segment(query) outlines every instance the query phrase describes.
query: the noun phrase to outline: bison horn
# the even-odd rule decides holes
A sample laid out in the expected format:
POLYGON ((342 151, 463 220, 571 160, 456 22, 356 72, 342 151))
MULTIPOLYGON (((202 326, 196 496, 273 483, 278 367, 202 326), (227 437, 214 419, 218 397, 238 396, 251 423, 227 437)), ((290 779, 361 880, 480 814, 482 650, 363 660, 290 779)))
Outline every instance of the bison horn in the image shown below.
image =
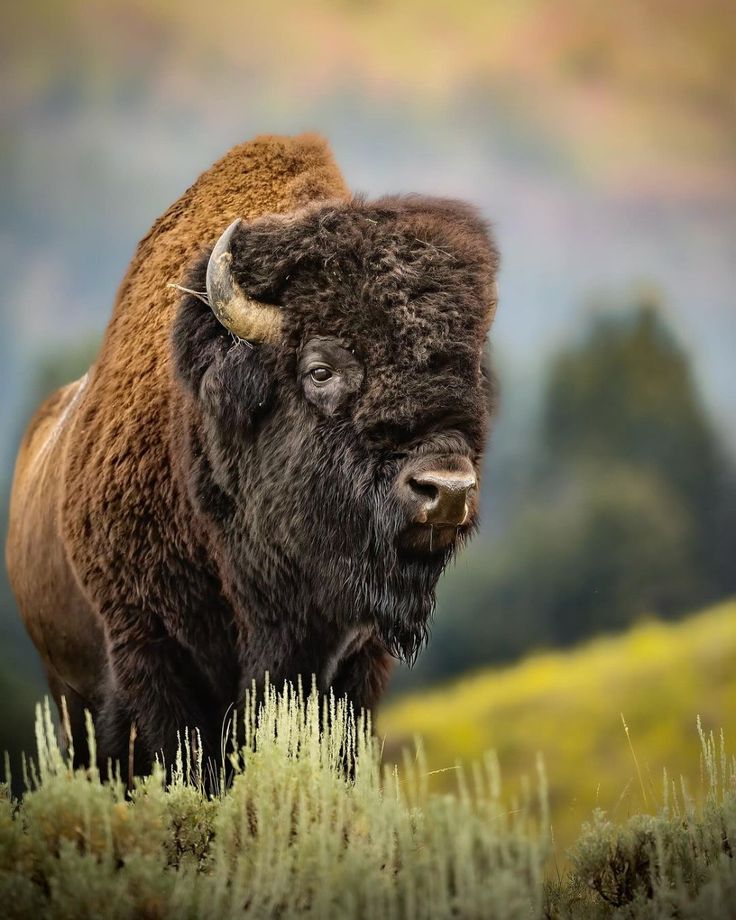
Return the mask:
POLYGON ((219 322, 233 334, 250 342, 277 342, 280 338, 282 326, 282 314, 279 307, 259 302, 245 294, 233 277, 231 269, 232 257, 231 244, 233 235, 239 228, 242 222, 238 217, 225 231, 219 239, 212 252, 208 263, 206 275, 206 288, 210 306, 219 322))

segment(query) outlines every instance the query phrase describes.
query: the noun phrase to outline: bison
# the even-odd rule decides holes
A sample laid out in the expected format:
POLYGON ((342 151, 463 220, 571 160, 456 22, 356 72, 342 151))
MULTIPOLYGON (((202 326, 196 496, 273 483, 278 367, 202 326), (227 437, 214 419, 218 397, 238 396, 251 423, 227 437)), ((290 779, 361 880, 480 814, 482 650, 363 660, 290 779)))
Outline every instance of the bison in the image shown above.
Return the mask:
POLYGON ((139 245, 119 291, 98 358, 83 378, 57 391, 40 407, 21 443, 13 485, 7 555, 12 587, 57 704, 65 697, 78 760, 84 761, 84 709, 93 714, 99 758, 126 764, 133 735, 136 771, 148 770, 156 755, 172 761, 179 730, 198 726, 206 756, 217 757, 223 716, 251 684, 301 679, 346 696, 356 709, 377 704, 396 658, 413 659, 425 638, 439 574, 477 524, 479 475, 494 391, 484 349, 496 302, 497 252, 486 225, 467 204, 432 197, 396 196, 370 201, 349 193, 324 140, 307 134, 296 138, 263 137, 235 148, 202 175, 156 223, 139 245))

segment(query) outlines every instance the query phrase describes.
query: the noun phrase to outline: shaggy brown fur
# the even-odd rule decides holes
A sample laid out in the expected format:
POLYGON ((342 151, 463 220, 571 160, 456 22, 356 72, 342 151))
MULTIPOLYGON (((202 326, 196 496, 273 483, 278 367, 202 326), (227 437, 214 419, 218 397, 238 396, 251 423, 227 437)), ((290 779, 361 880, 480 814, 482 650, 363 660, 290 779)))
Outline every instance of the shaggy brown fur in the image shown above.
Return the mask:
MULTIPOLYGON (((56 393, 38 412, 22 444, 14 482, 7 556, 14 591, 57 698, 67 695, 77 744, 85 705, 94 713, 101 756, 126 760, 131 723, 138 727, 137 767, 144 770, 157 750, 171 762, 179 729, 199 725, 208 755, 217 752, 222 717, 252 680, 310 678, 348 694, 357 706, 374 706, 388 679, 392 652, 411 656, 422 640, 438 574, 455 546, 454 533, 426 546, 421 535, 404 536, 408 523, 394 486, 405 464, 439 457, 445 469, 469 461, 479 470, 488 418, 488 381, 480 360, 492 304, 491 284, 498 260, 482 224, 466 206, 427 199, 388 199, 371 204, 351 199, 325 144, 314 136, 261 139, 234 149, 201 177, 158 221, 139 246, 121 287, 98 360, 84 379, 56 393), (203 292, 207 250, 235 216, 247 220, 233 250, 233 271, 252 295, 284 308, 284 342, 256 348, 234 340, 200 299, 170 289, 191 265, 188 285, 203 292), (350 387, 329 397, 312 390, 301 363, 311 347, 332 353, 350 387)), ((475 500, 458 536, 471 531, 477 510, 475 500)))

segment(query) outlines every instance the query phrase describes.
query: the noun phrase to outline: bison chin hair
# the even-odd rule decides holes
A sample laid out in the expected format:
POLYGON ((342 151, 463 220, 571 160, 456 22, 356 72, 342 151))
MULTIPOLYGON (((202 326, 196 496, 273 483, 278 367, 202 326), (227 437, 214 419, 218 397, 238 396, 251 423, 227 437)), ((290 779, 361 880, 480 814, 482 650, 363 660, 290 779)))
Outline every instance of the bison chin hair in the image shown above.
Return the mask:
POLYGON ((392 566, 386 558, 379 559, 362 552, 368 547, 360 546, 352 559, 345 557, 333 558, 321 571, 324 580, 316 603, 323 613, 330 610, 339 621, 356 625, 369 624, 377 633, 387 650, 395 657, 412 665, 427 640, 429 623, 435 607, 435 589, 444 564, 435 558, 429 563, 416 560, 398 561, 392 566))
MULTIPOLYGON (((429 553, 408 553, 401 550, 399 537, 406 525, 404 514, 394 501, 387 486, 375 490, 357 515, 351 515, 352 524, 323 521, 319 531, 321 537, 311 542, 312 572, 318 573, 311 586, 315 605, 328 618, 345 623, 372 626, 388 651, 396 658, 412 665, 426 642, 435 605, 435 594, 439 577, 465 538, 462 533, 452 546, 429 553)), ((324 508, 337 506, 326 502, 324 508)))

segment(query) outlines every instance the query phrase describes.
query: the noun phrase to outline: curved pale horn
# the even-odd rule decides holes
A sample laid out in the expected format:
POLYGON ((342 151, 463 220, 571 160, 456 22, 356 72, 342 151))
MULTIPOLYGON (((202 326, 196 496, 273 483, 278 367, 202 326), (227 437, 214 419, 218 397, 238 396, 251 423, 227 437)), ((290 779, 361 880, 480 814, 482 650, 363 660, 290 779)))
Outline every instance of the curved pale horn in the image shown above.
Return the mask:
POLYGON ((236 336, 251 342, 276 342, 280 339, 282 327, 282 313, 279 307, 259 302, 246 295, 232 276, 231 266, 232 260, 231 243, 232 237, 243 221, 238 217, 224 232, 214 247, 208 263, 206 275, 206 288, 211 308, 219 322, 236 336))

